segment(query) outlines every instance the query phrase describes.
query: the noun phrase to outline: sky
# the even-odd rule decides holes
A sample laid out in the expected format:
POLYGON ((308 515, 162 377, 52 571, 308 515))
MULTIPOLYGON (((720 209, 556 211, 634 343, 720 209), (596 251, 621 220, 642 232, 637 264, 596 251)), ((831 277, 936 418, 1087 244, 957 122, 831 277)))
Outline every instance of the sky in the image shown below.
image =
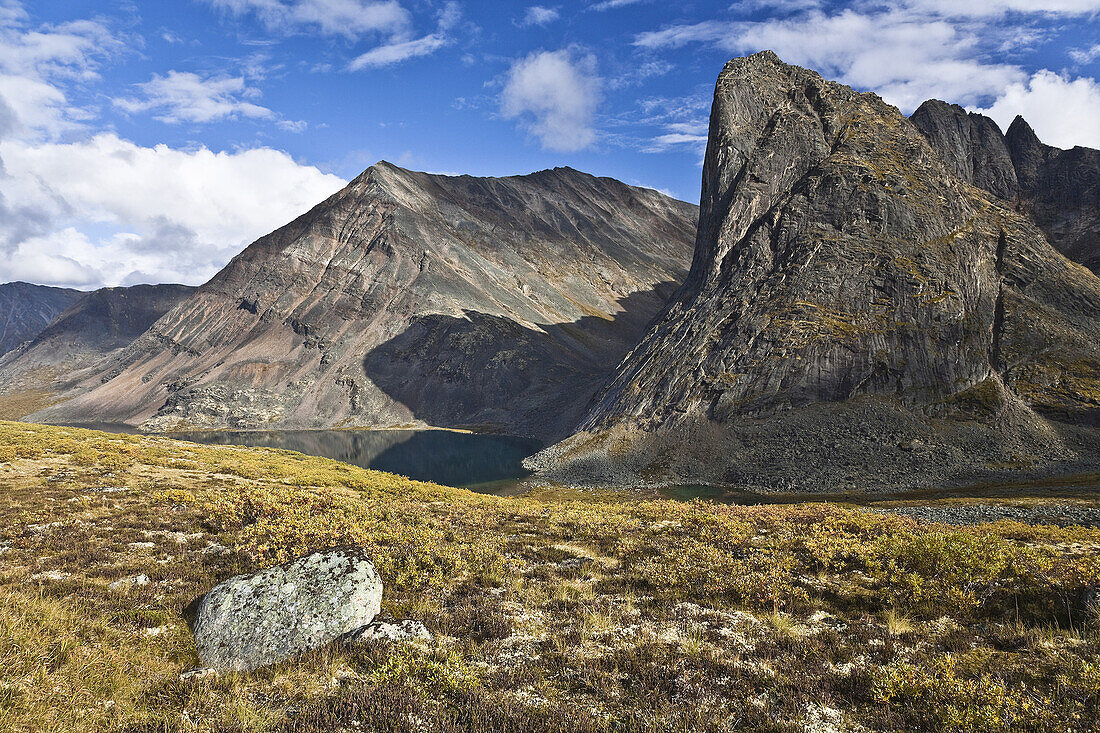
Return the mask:
POLYGON ((989 115, 1004 128, 1021 113, 1045 142, 1061 147, 1100 145, 1100 0, 796 0, 717 2, 650 0, 578 0, 540 3, 446 0, 0 0, 0 282, 18 280, 85 289, 150 282, 203 283, 250 242, 307 211, 378 160, 442 174, 511 175, 564 165, 697 201, 712 87, 726 59, 770 48, 786 60, 882 97, 909 114, 926 98, 943 99, 989 115))

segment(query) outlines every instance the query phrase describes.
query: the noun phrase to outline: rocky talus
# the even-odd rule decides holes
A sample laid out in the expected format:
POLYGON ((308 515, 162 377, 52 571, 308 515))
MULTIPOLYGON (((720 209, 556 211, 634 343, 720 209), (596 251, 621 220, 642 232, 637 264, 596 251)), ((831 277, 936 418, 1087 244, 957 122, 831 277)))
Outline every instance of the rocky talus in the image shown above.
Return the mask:
POLYGON ((33 338, 71 304, 86 294, 76 290, 36 285, 24 282, 0 283, 0 356, 33 338))
POLYGON ((966 112, 962 107, 935 100, 928 100, 910 118, 936 151, 942 155, 949 169, 960 178, 1002 199, 1032 220, 1060 252, 1100 273, 1100 151, 1079 146, 1067 151, 1043 144, 1023 117, 1017 117, 1003 135, 993 120, 979 114, 966 112))
POLYGON ((698 208, 649 190, 563 168, 506 178, 430 175, 379 163, 308 213, 251 245, 209 282, 68 394, 73 398, 30 417, 39 421, 110 421, 140 424, 150 429, 435 425, 507 432, 546 438, 563 436, 687 274, 698 208))
POLYGON ((861 94, 765 53, 729 61, 718 79, 712 111, 695 259, 683 288, 593 401, 576 434, 528 461, 546 475, 569 480, 685 483, 718 482, 764 489, 896 488, 956 482, 1005 473, 1097 465, 1096 425, 1100 409, 1100 278, 1058 253, 1026 215, 980 186, 1011 186, 1014 171, 1001 153, 976 150, 967 141, 987 139, 994 132, 979 121, 944 132, 965 154, 950 160, 932 147, 914 124, 874 94, 861 94))

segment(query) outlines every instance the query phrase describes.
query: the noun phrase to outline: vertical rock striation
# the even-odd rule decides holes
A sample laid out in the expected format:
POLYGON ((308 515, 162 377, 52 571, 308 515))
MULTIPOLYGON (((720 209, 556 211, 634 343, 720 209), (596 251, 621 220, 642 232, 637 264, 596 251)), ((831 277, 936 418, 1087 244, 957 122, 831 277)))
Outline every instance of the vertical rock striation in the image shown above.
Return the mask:
POLYGON ((1100 151, 1084 147, 1062 150, 1043 144, 1022 117, 1017 117, 1004 135, 991 119, 936 100, 922 104, 910 119, 958 177, 1008 202, 1015 208, 1030 217, 1059 251, 1096 272, 1100 272, 1100 151))
POLYGON ((1087 429, 1056 425, 1048 417, 1079 425, 1095 422, 1100 408, 1100 279, 1056 253, 1033 224, 1002 201, 969 183, 1010 187, 1013 176, 987 125, 967 118, 940 131, 966 152, 948 163, 901 113, 872 94, 861 94, 765 53, 729 61, 718 80, 712 111, 695 256, 689 276, 669 307, 594 400, 576 435, 530 460, 531 466, 566 479, 732 483, 767 488, 900 487, 954 481, 1013 469, 1092 460, 1095 438, 1087 429), (973 141, 991 140, 989 149, 972 150, 973 141), (996 163, 996 175, 982 169, 996 163))

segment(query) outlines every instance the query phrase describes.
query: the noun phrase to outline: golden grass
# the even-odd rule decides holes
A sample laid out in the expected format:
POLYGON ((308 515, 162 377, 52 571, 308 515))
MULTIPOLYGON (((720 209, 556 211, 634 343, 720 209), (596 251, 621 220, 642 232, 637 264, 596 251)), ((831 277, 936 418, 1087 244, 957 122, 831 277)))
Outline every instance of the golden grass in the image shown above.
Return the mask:
POLYGON ((171 440, 0 422, 0 554, 0 731, 528 730, 541 731, 680 730, 794 730, 803 724, 808 704, 829 704, 872 730, 1085 729, 1097 712, 1097 621, 1081 603, 1100 583, 1100 531, 999 523, 970 528, 931 525, 829 505, 738 507, 697 502, 496 498, 283 451, 200 446, 171 440), (210 679, 178 678, 198 661, 179 609, 225 577, 345 542, 367 547, 384 579, 384 614, 422 620, 435 635, 428 647, 385 646, 333 647, 267 670, 210 679), (112 591, 111 582, 147 574, 150 584, 112 591), (761 708, 757 697, 762 689, 777 703, 761 708))

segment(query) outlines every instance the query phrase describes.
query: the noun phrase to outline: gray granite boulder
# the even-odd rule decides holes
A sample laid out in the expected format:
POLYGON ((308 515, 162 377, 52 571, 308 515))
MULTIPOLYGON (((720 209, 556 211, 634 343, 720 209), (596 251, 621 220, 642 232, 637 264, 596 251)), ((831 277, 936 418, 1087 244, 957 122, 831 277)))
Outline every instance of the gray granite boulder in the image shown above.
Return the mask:
POLYGON ((321 646, 370 623, 380 610, 382 583, 374 567, 361 549, 346 547, 312 553, 285 564, 252 574, 236 576, 217 586, 198 601, 193 627, 197 652, 204 666, 219 671, 245 671, 276 663, 321 646))

